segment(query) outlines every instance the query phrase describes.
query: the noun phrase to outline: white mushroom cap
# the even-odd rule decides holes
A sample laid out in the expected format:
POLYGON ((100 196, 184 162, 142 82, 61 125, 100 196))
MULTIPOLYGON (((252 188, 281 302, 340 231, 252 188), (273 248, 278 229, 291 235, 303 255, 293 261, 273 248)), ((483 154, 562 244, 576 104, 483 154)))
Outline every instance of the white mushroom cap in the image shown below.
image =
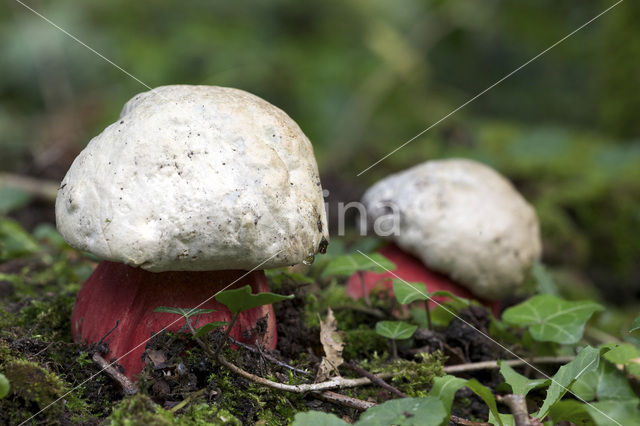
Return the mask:
POLYGON ((76 159, 62 182, 56 202, 56 217, 58 229, 67 242, 76 248, 89 251, 102 258, 141 267, 150 271, 251 269, 268 259, 259 269, 295 264, 316 253, 326 244, 328 233, 322 191, 312 145, 295 122, 281 110, 256 96, 240 90, 220 87, 176 85, 160 87, 138 95, 126 104, 120 118, 92 140, 76 159))
POLYGON ((402 249, 420 258, 429 268, 447 275, 477 295, 489 299, 497 299, 512 293, 524 280, 527 271, 541 255, 541 245, 538 220, 534 210, 505 178, 489 167, 471 160, 459 159, 450 159, 425 162, 403 172, 387 177, 370 188, 362 198, 370 220, 389 221, 394 209, 399 212, 400 217, 397 235, 391 237, 402 249))

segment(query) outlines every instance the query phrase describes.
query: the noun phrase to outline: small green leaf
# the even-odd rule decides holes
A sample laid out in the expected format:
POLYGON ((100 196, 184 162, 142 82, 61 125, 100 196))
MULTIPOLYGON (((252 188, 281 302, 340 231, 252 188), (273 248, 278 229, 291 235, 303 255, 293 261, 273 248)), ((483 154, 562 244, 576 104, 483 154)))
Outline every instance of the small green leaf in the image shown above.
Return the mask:
POLYGON ((12 211, 25 206, 34 198, 30 193, 16 188, 9 187, 0 187, 0 214, 5 215, 12 211))
POLYGON ((466 384, 466 386, 482 399, 489 408, 490 412, 493 413, 494 417, 498 423, 498 424, 502 426, 502 420, 500 414, 497 409, 497 405, 495 399, 491 390, 487 387, 483 385, 475 379, 470 379, 466 384))
POLYGON ((463 309, 471 305, 471 301, 468 299, 460 297, 448 291, 444 290, 438 290, 430 293, 430 297, 436 297, 436 296, 448 298, 452 300, 445 303, 445 304, 452 307, 457 310, 463 309))
POLYGON ((35 239, 14 220, 5 218, 0 218, 0 260, 5 260, 26 255, 33 254, 39 251, 39 246, 35 239))
POLYGON ((631 329, 629 331, 630 333, 640 329, 640 315, 636 317, 633 322, 632 325, 631 329))
POLYGON ((594 402, 590 404, 584 404, 585 408, 591 416, 596 425, 601 426, 609 426, 613 424, 622 425, 640 425, 640 410, 638 410, 638 398, 628 400, 623 401, 617 400, 610 400, 594 402))
POLYGON ((396 340, 400 340, 409 339, 414 333, 418 327, 407 323, 402 321, 381 321, 376 324, 376 332, 380 335, 387 338, 396 340))
POLYGON ((372 253, 365 255, 358 253, 349 254, 337 257, 331 261, 322 272, 322 277, 335 276, 350 276, 359 271, 369 271, 377 273, 382 273, 393 270, 397 267, 392 262, 382 255, 378 253, 372 253))
POLYGON ((222 291, 214 298, 219 302, 223 304, 234 314, 248 310, 260 306, 276 303, 285 300, 292 299, 294 295, 285 296, 269 292, 265 292, 256 294, 252 294, 250 285, 246 285, 246 286, 237 289, 222 291))
POLYGON ((510 414, 507 414, 499 413, 499 420, 494 416, 493 412, 490 411, 489 414, 488 419, 488 423, 494 425, 499 423, 500 420, 504 426, 516 426, 514 417, 510 414))
POLYGON ((411 426, 439 426, 444 422, 448 414, 440 399, 428 396, 420 398, 406 398, 390 400, 376 406, 370 408, 361 415, 359 421, 354 424, 358 426, 378 426, 388 425, 411 426))
POLYGON ((532 273, 535 279, 538 289, 540 293, 556 295, 558 294, 557 286, 555 282, 544 265, 538 262, 535 262, 532 268, 532 273))
POLYGON ((591 371, 597 370, 599 363, 599 350, 590 346, 586 346, 578 354, 574 360, 559 368, 558 372, 553 376, 551 385, 547 391, 546 397, 536 417, 540 419, 544 418, 548 413, 551 407, 564 396, 568 389, 574 382, 585 374, 591 371))
POLYGON ((1 372, 0 374, 0 399, 4 398, 9 392, 10 388, 10 384, 7 378, 1 372))
POLYGON ((333 414, 317 411, 310 411, 308 412, 302 412, 296 414, 293 420, 292 426, 344 426, 350 424, 333 414))
POLYGON ((203 309, 183 308, 177 307, 159 306, 154 309, 154 312, 165 313, 170 313, 180 315, 186 318, 189 318, 196 315, 204 314, 214 312, 216 311, 212 309, 203 309))
POLYGON ((408 304, 417 301, 421 301, 428 300, 429 296, 426 289, 426 284, 419 282, 410 283, 400 279, 393 279, 393 292, 397 300, 401 304, 408 304))
POLYGON ((503 320, 513 325, 528 326, 533 339, 540 341, 550 341, 563 344, 572 344, 578 342, 582 336, 586 322, 595 311, 600 311, 604 309, 601 305, 590 301, 583 301, 573 302, 564 300, 549 294, 535 296, 524 302, 508 309, 503 314, 503 320))
POLYGON ((449 413, 451 408, 456 392, 464 386, 467 382, 467 380, 450 375, 446 375, 441 377, 434 377, 432 387, 429 392, 429 396, 438 397, 441 401, 449 413))
POLYGON ((556 402, 550 410, 549 415, 553 420, 553 424, 557 424, 562 420, 578 425, 587 425, 591 423, 591 418, 586 409, 586 405, 576 400, 569 399, 556 402))
POLYGON ((506 383, 511 387, 512 393, 526 396, 531 390, 549 383, 549 380, 542 379, 532 380, 518 373, 506 363, 499 361, 500 368, 500 372, 504 378, 506 383))
POLYGON ((630 386, 628 381, 623 373, 615 368, 609 361, 601 361, 598 366, 597 370, 588 372, 574 382, 570 389, 576 395, 586 401, 600 400, 599 401, 612 399, 617 400, 626 400, 636 397, 630 386))
POLYGON ((225 321, 214 321, 209 323, 208 323, 200 327, 195 330, 194 336, 198 338, 202 337, 209 333, 211 331, 217 328, 228 325, 229 323, 225 321))
POLYGON ((627 364, 631 360, 639 357, 640 356, 636 347, 631 344, 627 343, 623 343, 621 344, 616 344, 613 348, 608 351, 604 353, 603 357, 609 361, 615 364, 627 364))
POLYGON ((453 400, 457 391, 464 386, 466 386, 479 396, 486 403, 498 424, 502 425, 502 420, 498 411, 495 399, 490 389, 484 386, 474 379, 468 380, 458 378, 454 376, 446 375, 447 376, 433 378, 433 386, 429 393, 429 397, 439 398, 442 402, 443 406, 447 409, 447 413, 449 413, 452 405, 453 400))

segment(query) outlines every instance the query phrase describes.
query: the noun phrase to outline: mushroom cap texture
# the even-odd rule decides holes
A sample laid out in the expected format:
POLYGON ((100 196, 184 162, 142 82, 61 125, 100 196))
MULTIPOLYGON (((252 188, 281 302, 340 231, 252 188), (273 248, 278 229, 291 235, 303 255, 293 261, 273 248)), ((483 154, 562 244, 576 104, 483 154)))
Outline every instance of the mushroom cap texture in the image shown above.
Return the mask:
POLYGON ((391 215, 394 210, 400 213, 396 235, 390 236, 401 248, 422 260, 429 268, 447 275, 480 297, 493 300, 512 294, 523 281, 528 270, 541 255, 541 245, 538 220, 535 211, 505 178, 489 167, 474 161, 463 159, 449 159, 425 162, 400 173, 389 176, 368 189, 362 199, 371 223, 377 223, 389 232, 391 215))
POLYGON ((283 111, 258 97, 238 89, 207 86, 172 85, 160 87, 137 95, 126 104, 119 119, 91 141, 75 160, 62 182, 56 201, 57 227, 67 242, 78 249, 86 250, 104 259, 141 267, 150 271, 260 269, 296 264, 315 254, 329 237, 321 185, 312 145, 296 123, 283 111))

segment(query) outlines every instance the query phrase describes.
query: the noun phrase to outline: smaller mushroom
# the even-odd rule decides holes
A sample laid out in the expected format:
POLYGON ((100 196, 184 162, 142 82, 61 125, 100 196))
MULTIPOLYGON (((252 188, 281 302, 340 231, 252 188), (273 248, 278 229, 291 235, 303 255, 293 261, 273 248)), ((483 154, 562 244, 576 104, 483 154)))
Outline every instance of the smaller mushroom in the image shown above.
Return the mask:
MULTIPOLYGON (((481 300, 496 301, 515 292, 524 281, 528 270, 541 255, 541 245, 538 220, 535 211, 507 180, 488 166, 467 159, 449 159, 425 162, 407 170, 390 176, 373 185, 364 195, 362 201, 366 208, 369 222, 383 224, 386 229, 396 226, 398 231, 389 237, 393 243, 382 248, 381 252, 396 264, 397 268, 390 274, 364 273, 365 291, 371 291, 377 284, 391 290, 390 284, 381 278, 394 278, 394 274, 409 282, 418 281, 425 282, 429 291, 446 290, 463 297, 469 297, 471 293, 481 300)), ((348 293, 353 297, 362 297, 363 288, 359 276, 352 276, 348 283, 348 293)))

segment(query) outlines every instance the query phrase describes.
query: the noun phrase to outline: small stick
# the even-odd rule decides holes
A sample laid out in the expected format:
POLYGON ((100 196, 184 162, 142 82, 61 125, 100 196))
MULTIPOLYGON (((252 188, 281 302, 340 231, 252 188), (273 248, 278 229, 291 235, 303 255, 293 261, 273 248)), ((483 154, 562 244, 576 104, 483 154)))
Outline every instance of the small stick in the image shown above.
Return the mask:
POLYGON ((364 276, 364 272, 362 271, 357 271, 360 281, 364 299, 367 306, 371 308, 371 302, 369 296, 369 295, 366 290, 366 286, 364 276))
POLYGON ((93 361, 101 367, 102 371, 106 372, 110 376, 120 384, 125 394, 130 396, 136 394, 138 390, 137 386, 132 382, 123 374, 116 369, 101 356, 96 352, 92 356, 93 361))
POLYGON ((496 400, 508 406, 511 411, 513 415, 516 426, 534 426, 531 420, 527 409, 525 397, 522 395, 511 394, 503 396, 496 394, 496 400))
MULTIPOLYGON (((444 367, 443 371, 448 374, 487 369, 496 369, 500 368, 497 361, 487 361, 449 366, 444 367)), ((536 364, 563 364, 571 361, 576 357, 572 356, 562 356, 554 357, 548 356, 546 357, 537 357, 532 359, 531 361, 536 364)), ((514 360, 504 360, 503 363, 512 367, 526 365, 528 361, 518 359, 514 360)))
POLYGON ((188 404, 194 399, 203 394, 206 389, 207 388, 203 388, 193 393, 192 393, 179 403, 174 406, 169 410, 173 413, 175 413, 186 406, 188 404))
POLYGON ((225 345, 229 339, 229 336, 230 332, 234 325, 239 315, 238 313, 235 313, 232 318, 225 331, 225 333, 223 337, 223 340, 218 346, 213 354, 214 358, 216 358, 221 350, 225 345))
POLYGON ((371 380, 372 383, 376 384, 381 387, 398 396, 404 398, 408 396, 396 388, 389 384, 379 377, 373 374, 359 366, 353 362, 349 362, 342 365, 371 380))
POLYGON ((469 420, 468 420, 454 415, 450 415, 450 420, 455 423, 460 425, 471 426, 491 426, 491 424, 487 422, 476 422, 469 420))
POLYGON ((319 398, 327 401, 333 403, 350 408, 352 408, 360 411, 364 411, 369 408, 377 404, 371 402, 362 400, 331 391, 325 391, 323 392, 313 392, 313 395, 319 398))
POLYGON ((7 173, 0 173, 0 187, 7 187, 21 190, 41 199, 52 202, 56 200, 59 184, 56 182, 34 178, 33 177, 7 173))
POLYGON ((266 352, 258 350, 255 346, 244 343, 237 340, 230 336, 229 337, 230 341, 234 344, 241 347, 245 348, 251 352, 259 354, 269 361, 277 365, 282 367, 304 375, 311 376, 311 373, 308 372, 289 365, 284 362, 279 360, 273 356, 266 352))

